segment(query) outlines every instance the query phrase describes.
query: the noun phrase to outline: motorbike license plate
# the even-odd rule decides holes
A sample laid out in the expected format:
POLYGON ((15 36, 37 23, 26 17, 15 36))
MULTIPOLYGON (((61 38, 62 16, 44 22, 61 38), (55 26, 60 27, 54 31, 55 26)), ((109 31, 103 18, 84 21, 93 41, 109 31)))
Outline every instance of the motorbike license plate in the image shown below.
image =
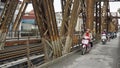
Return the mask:
POLYGON ((89 42, 89 40, 82 40, 82 44, 88 44, 89 42))
POLYGON ((104 38, 103 41, 105 41, 104 38))
POLYGON ((84 48, 87 46, 85 45, 81 46, 84 48))

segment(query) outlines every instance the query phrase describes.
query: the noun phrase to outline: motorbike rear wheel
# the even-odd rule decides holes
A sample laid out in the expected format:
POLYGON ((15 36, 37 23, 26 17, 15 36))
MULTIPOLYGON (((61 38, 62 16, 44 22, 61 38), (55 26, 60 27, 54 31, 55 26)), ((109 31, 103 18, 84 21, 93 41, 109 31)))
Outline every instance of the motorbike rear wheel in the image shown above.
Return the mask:
POLYGON ((89 47, 88 45, 87 49, 88 54, 92 48, 91 44, 89 44, 89 47))

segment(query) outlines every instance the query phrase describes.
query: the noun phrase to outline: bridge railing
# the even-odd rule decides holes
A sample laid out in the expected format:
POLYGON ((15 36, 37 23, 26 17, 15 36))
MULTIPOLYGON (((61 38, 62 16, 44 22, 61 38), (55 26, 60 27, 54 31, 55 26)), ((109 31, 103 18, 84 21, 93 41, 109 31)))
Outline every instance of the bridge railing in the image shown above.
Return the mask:
POLYGON ((29 37, 34 38, 40 38, 40 33, 38 32, 26 31, 18 31, 12 32, 14 31, 9 31, 7 34, 6 39, 19 39, 17 40, 22 39, 29 37))

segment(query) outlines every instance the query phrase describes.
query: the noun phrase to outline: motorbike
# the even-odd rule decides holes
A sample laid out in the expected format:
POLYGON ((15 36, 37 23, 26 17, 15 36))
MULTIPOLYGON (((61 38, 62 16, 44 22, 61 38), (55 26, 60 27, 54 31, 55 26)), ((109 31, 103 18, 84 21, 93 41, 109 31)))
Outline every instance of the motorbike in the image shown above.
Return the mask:
POLYGON ((106 44, 107 41, 106 34, 102 34, 101 39, 103 45, 106 44))
POLYGON ((118 33, 114 32, 114 38, 117 38, 117 34, 118 33))
POLYGON ((108 42, 110 42, 110 34, 108 34, 107 37, 108 42))
POLYGON ((91 48, 90 40, 88 39, 83 38, 82 41, 82 45, 81 54, 83 55, 91 50, 92 46, 91 48))
POLYGON ((114 33, 112 31, 111 35, 111 39, 114 39, 114 33))

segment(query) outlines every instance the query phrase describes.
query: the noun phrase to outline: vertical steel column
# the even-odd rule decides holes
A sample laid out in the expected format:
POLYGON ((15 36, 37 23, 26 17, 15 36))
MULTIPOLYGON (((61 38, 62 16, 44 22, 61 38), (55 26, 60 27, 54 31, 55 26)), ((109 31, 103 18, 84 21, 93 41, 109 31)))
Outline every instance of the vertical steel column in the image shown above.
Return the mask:
POLYGON ((95 17, 96 21, 96 34, 101 33, 101 1, 97 2, 96 3, 96 19, 95 17))
POLYGON ((87 15, 86 28, 91 30, 92 31, 93 30, 93 26, 94 16, 94 10, 95 0, 87 0, 87 15))
POLYGON ((7 1, 3 11, 1 20, 0 21, 1 25, 0 26, 0 48, 1 50, 4 46, 7 32, 8 32, 10 25, 11 24, 14 17, 14 14, 17 7, 19 1, 17 0, 10 0, 12 1, 8 0, 7 1))
POLYGON ((118 27, 119 23, 117 16, 118 18, 118 13, 116 11, 116 27, 115 25, 116 29, 116 33, 118 31, 118 27))
POLYGON ((86 0, 82 0, 81 3, 82 10, 81 8, 82 12, 82 16, 83 22, 83 30, 84 28, 83 32, 84 32, 86 28, 85 24, 86 26, 86 15, 87 15, 86 11, 87 7, 86 4, 86 0))
POLYGON ((43 37, 45 37, 43 36, 48 34, 47 28, 45 27, 47 27, 45 21, 46 20, 44 16, 44 12, 43 14, 44 11, 41 9, 43 8, 42 3, 43 5, 42 0, 36 1, 38 0, 32 0, 32 3, 35 15, 37 24, 38 26, 38 28, 40 32, 40 36, 43 37), (39 3, 39 4, 38 5, 38 3, 39 3), (45 33, 44 34, 44 32, 45 32, 45 33))
POLYGON ((20 24, 20 22, 22 18, 22 16, 23 16, 28 4, 29 3, 24 0, 22 3, 22 5, 21 5, 17 16, 14 23, 13 24, 12 31, 17 31, 20 24))
POLYGON ((66 3, 66 0, 61 0, 61 4, 62 12, 62 17, 64 15, 64 11, 66 3))
POLYGON ((80 0, 74 0, 73 3, 73 8, 72 9, 70 21, 69 20, 68 33, 66 39, 64 50, 64 52, 63 50, 64 54, 69 53, 71 49, 72 44, 73 42, 72 43, 73 37, 75 26, 77 22, 77 20, 79 16, 79 12, 81 7, 80 4, 80 0))
POLYGON ((63 14, 62 18, 63 16, 62 24, 60 30, 60 35, 61 37, 66 35, 66 34, 68 31, 68 27, 69 23, 68 23, 70 18, 71 8, 72 4, 72 0, 62 0, 62 16, 63 14))
POLYGON ((109 1, 110 0, 105 0, 103 3, 103 7, 102 10, 103 8, 102 12, 103 10, 102 15, 102 32, 105 28, 108 33, 109 29, 110 19, 109 15, 110 16, 109 1))
POLYGON ((106 0, 106 13, 107 11, 106 18, 106 25, 107 33, 109 30, 110 19, 109 15, 110 17, 110 13, 109 4, 109 0, 106 0))
POLYGON ((55 14, 53 3, 53 0, 52 1, 48 0, 41 0, 35 1, 37 0, 32 0, 33 7, 35 12, 36 19, 38 26, 39 30, 41 34, 42 41, 44 45, 45 55, 46 60, 50 60, 58 57, 62 55, 61 45, 59 39, 59 35, 57 25, 55 14))

